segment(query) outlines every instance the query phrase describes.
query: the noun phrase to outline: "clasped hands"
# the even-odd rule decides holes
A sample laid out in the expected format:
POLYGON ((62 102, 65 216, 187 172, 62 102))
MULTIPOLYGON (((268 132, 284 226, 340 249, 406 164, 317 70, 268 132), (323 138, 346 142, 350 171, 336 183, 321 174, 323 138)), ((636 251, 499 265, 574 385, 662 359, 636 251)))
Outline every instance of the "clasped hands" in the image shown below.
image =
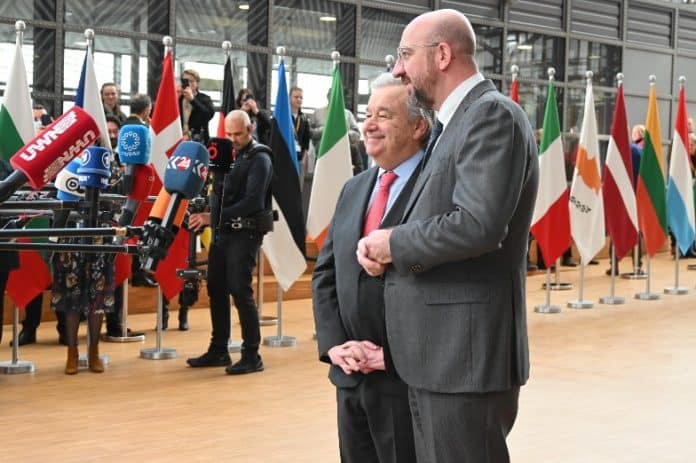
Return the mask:
POLYGON ((385 272, 388 264, 392 261, 389 243, 390 236, 392 231, 391 229, 377 229, 367 235, 359 240, 356 252, 358 262, 370 276, 379 276, 385 272))
POLYGON ((345 374, 349 375, 355 372, 359 372, 367 374, 377 370, 385 370, 383 348, 367 340, 359 341, 352 340, 333 347, 327 353, 332 363, 342 369, 345 374))

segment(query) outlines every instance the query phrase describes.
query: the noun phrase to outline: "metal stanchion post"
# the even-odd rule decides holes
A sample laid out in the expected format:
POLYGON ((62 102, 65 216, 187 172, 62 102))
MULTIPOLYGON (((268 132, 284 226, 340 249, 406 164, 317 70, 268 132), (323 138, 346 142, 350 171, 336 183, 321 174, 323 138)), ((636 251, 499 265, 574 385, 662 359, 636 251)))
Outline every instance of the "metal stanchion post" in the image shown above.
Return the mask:
POLYGON ((551 305, 550 300, 550 292, 551 288, 550 277, 550 268, 547 268, 546 275, 546 284, 544 285, 546 292, 546 299, 545 304, 535 306, 534 309, 535 312, 548 314, 555 313, 559 313, 561 310, 560 306, 555 305, 551 305))
POLYGON ((263 286, 264 282, 264 261, 262 248, 259 248, 257 259, 258 264, 257 267, 258 274, 257 279, 257 306, 260 326, 268 326, 278 324, 278 318, 273 316, 264 316, 262 312, 264 297, 264 290, 263 286))
POLYGON ((580 265, 580 272, 579 291, 577 300, 572 300, 567 303, 567 308, 580 309, 589 309, 594 307, 594 302, 583 299, 584 281, 584 276, 585 262, 581 260, 580 265))
MULTIPOLYGON (((564 283, 560 282, 560 266, 561 260, 559 256, 555 264, 555 282, 551 284, 549 278, 547 278, 547 282, 542 285, 542 289, 547 289, 547 285, 550 285, 550 290, 569 290, 573 289, 573 285, 570 283, 564 283)), ((548 269, 547 272, 548 275, 548 269)))
POLYGON ((278 284, 277 307, 278 320, 277 327, 277 335, 265 337, 263 341, 263 344, 270 347, 291 347, 296 346, 296 337, 290 336, 282 336, 282 300, 283 296, 282 289, 278 284))
POLYGON ((678 245, 675 250, 675 279, 674 286, 665 288, 664 291, 665 294, 676 295, 684 295, 688 294, 688 289, 684 287, 679 287, 679 270, 680 250, 678 245))
POLYGON ((633 259, 633 272, 629 273, 622 274, 621 277, 625 279, 646 279, 647 277, 646 273, 642 271, 639 264, 640 258, 640 239, 634 248, 633 259))
POLYGON ((158 291, 156 334, 156 348, 145 348, 140 350, 140 357, 144 359, 156 360, 167 359, 172 359, 176 357, 176 350, 172 348, 162 348, 162 335, 163 299, 161 287, 158 287, 158 291))
POLYGON ((635 298, 641 300, 656 300, 660 299, 660 295, 656 293, 652 293, 650 290, 650 283, 651 277, 650 273, 651 271, 650 264, 651 260, 649 255, 646 255, 646 276, 647 274, 646 283, 646 288, 645 292, 635 294, 635 298))
POLYGON ((611 267, 610 274, 611 272, 610 292, 610 296, 604 296, 599 299, 600 303, 611 305, 615 305, 624 304, 625 300, 624 297, 619 296, 615 296, 616 265, 615 247, 612 244, 611 249, 611 267))
POLYGON ((129 297, 128 293, 129 289, 129 280, 127 279, 123 281, 122 290, 123 292, 121 314, 121 336, 109 336, 105 334, 101 338, 107 342, 141 342, 145 340, 145 334, 128 335, 128 325, 127 321, 128 315, 128 305, 129 297))
MULTIPOLYGON (((12 350, 12 360, 8 361, 0 362, 0 374, 18 374, 31 373, 35 372, 35 366, 32 362, 19 360, 18 351, 18 339, 19 309, 15 304, 13 313, 12 350)), ((0 297, 4 297, 1 294, 0 297)))

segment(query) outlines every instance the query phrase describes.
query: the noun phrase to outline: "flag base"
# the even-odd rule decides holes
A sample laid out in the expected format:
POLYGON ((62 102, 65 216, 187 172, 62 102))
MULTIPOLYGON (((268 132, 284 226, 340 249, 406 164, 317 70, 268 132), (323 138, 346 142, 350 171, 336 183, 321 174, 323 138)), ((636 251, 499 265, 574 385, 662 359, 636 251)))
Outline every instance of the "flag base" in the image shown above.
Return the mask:
POLYGON ((599 302, 603 304, 612 305, 617 305, 624 304, 625 302, 625 298, 620 296, 602 296, 604 297, 600 297, 599 302))
POLYGON ((537 313, 550 314, 558 313, 562 312, 560 306, 554 305, 538 305, 534 307, 534 311, 537 313))
POLYGON ((102 340, 106 342, 120 343, 135 342, 142 342, 146 339, 144 334, 131 336, 109 336, 105 334, 101 336, 102 340))
POLYGON ((297 346, 296 337, 292 336, 268 336, 263 339, 263 345, 270 347, 292 347, 297 346))
POLYGON ((35 366, 33 362, 27 361, 5 361, 0 363, 0 374, 18 374, 35 373, 35 366))
MULTIPOLYGON (((573 288, 573 284, 569 283, 551 283, 548 287, 552 290, 559 290, 563 291, 568 290, 572 290, 573 288)), ((543 289, 546 289, 546 283, 543 283, 542 286, 543 289)))
POLYGON ((688 264, 687 267, 688 270, 696 270, 696 264, 688 264))
POLYGON ((647 274, 641 270, 634 272, 621 274, 621 278, 625 279, 636 280, 640 280, 645 279, 647 278, 647 274))
POLYGON ((682 287, 668 287, 663 290, 664 294, 675 295, 685 295, 689 293, 688 288, 682 287))
POLYGON ((640 293, 636 293, 635 295, 635 299, 642 300, 656 300, 660 299, 660 295, 656 293, 648 292, 644 292, 640 293))
POLYGON ((172 348, 145 348, 140 351, 140 358, 154 360, 172 359, 176 358, 176 350, 172 348))
MULTIPOLYGON (((88 358, 87 354, 80 354, 78 361, 78 366, 81 368, 88 368, 89 364, 88 362, 88 358)), ((103 365, 106 366, 110 364, 110 360, 109 356, 105 354, 100 354, 99 358, 103 365)))
POLYGON ((270 316, 262 315, 260 318, 259 322, 260 326, 270 326, 277 325, 279 319, 275 316, 270 316))
POLYGON ((228 342, 228 352, 231 353, 236 353, 241 351, 242 342, 236 340, 230 339, 228 342))
POLYGON ((585 300, 572 300, 567 303, 567 308, 578 309, 590 309, 594 308, 594 302, 585 300))

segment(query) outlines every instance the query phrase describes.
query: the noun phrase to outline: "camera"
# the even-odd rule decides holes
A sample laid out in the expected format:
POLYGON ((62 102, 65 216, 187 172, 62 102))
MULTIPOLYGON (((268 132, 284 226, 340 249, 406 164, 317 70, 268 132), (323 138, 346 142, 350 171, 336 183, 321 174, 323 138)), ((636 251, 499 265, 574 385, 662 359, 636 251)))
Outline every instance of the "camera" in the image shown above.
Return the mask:
POLYGON ((189 87, 189 79, 181 77, 181 85, 182 89, 189 87))
POLYGON ((242 100, 244 102, 249 100, 253 100, 255 99, 253 94, 249 93, 245 95, 242 100))
POLYGON ((51 124, 52 120, 51 116, 48 114, 42 114, 41 117, 41 125, 45 127, 51 124))

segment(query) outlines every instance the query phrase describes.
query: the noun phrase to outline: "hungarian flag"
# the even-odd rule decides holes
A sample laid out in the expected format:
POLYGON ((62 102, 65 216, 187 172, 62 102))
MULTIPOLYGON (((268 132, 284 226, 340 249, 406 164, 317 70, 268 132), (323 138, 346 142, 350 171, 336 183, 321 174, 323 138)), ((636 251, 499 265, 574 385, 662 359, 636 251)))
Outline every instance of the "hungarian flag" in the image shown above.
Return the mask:
POLYGON ((227 114, 235 108, 235 95, 231 59, 230 55, 228 55, 224 66, 222 90, 223 95, 221 109, 219 115, 219 119, 217 133, 217 137, 221 138, 225 138, 224 120, 227 114))
POLYGON ((570 194, 570 214, 571 234, 580 254, 582 263, 586 264, 603 248, 605 241, 605 232, 603 198, 601 192, 601 172, 597 129, 592 82, 588 79, 586 90, 584 113, 570 194))
POLYGON ((662 146, 656 95, 656 91, 652 82, 649 92, 649 99, 643 148, 636 191, 637 201, 638 220, 641 233, 642 233, 647 254, 651 257, 662 247, 667 237, 667 224, 666 201, 662 146))
MULTIPOLYGON (((48 288, 52 280, 52 277, 48 266, 38 251, 19 251, 19 258, 20 266, 9 274, 6 290, 8 295, 13 301, 17 307, 24 308, 38 295, 48 288)), ((31 228, 44 229, 49 228, 49 218, 42 217, 31 219, 25 228, 31 228)), ((44 242, 48 240, 41 238, 32 240, 23 238, 16 241, 25 243, 34 242, 44 242)))
POLYGON ((314 240, 320 249, 326 236, 329 224, 335 210, 336 203, 343 184, 352 177, 352 171, 348 131, 345 118, 345 108, 342 84, 338 65, 334 68, 330 100, 327 112, 327 116, 317 156, 307 218, 307 231, 310 238, 314 240))
POLYGON ((274 169, 271 188, 272 194, 273 209, 278 211, 279 220, 274 223, 274 229, 264 237, 263 250, 281 287, 286 291, 306 269, 305 250, 305 233, 297 164, 294 134, 285 74, 284 62, 281 58, 278 70, 279 84, 274 113, 270 143, 274 158, 274 169))
POLYGON ((684 255, 693 244, 695 235, 695 226, 693 188, 693 182, 689 152, 688 119, 685 100, 685 92, 683 84, 680 91, 674 132, 669 170, 669 178, 667 192, 667 210, 669 227, 676 239, 677 245, 684 255))
POLYGON ((622 85, 619 85, 616 99, 609 143, 604 170, 604 181, 602 190, 605 207, 605 218, 607 231, 612 240, 617 260, 623 257, 638 243, 638 225, 636 203, 634 188, 633 170, 628 131, 628 126, 622 85))
POLYGON ((9 75, 6 80, 7 84, 4 94, 4 98, 0 113, 0 159, 8 160, 34 136, 34 129, 31 99, 27 82, 26 73, 21 46, 20 39, 17 38, 15 54, 10 67, 9 75))
POLYGON ((540 177, 536 202, 533 214, 531 232, 538 244, 542 252, 545 265, 548 269, 570 245, 571 240, 568 202, 569 198, 565 174, 564 160, 554 82, 550 80, 543 124, 541 144, 539 151, 539 167, 540 177))
MULTIPOLYGON (((172 51, 167 51, 162 66, 162 76, 156 99, 150 128, 152 137, 152 144, 151 161, 157 173, 156 179, 151 190, 151 194, 157 194, 161 188, 167 161, 182 138, 182 131, 174 75, 172 51)), ((155 276, 165 297, 169 300, 183 289, 183 282, 176 275, 176 268, 185 268, 188 254, 188 246, 189 232, 181 227, 168 251, 167 257, 158 264, 155 276)), ((141 225, 149 214, 152 204, 144 203, 140 208, 136 217, 136 223, 141 225)))
POLYGON ((97 83, 92 54, 91 47, 87 47, 76 95, 75 105, 85 110, 95 121, 100 132, 100 142, 101 146, 111 148, 99 87, 97 83))

